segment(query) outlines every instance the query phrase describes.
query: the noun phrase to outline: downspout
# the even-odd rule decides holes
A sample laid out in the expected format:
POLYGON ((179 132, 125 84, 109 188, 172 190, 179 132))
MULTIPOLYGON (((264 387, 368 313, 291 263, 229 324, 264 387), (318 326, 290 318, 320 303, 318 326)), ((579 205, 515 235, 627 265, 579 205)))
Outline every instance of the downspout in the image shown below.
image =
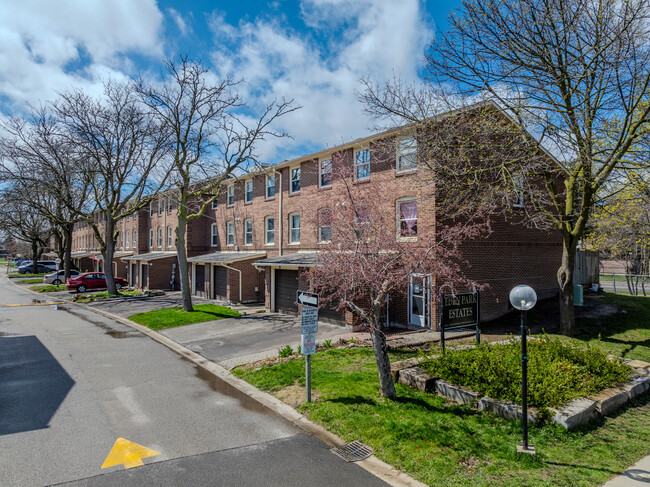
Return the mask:
POLYGON ((226 268, 234 271, 238 272, 239 276, 239 303, 242 303, 242 271, 238 269, 229 266, 225 264, 219 264, 226 268))
POLYGON ((278 225, 279 235, 278 244, 279 256, 283 256, 282 236, 283 238, 283 213, 282 215, 283 200, 282 174, 281 171, 274 170, 279 176, 279 212, 278 225))

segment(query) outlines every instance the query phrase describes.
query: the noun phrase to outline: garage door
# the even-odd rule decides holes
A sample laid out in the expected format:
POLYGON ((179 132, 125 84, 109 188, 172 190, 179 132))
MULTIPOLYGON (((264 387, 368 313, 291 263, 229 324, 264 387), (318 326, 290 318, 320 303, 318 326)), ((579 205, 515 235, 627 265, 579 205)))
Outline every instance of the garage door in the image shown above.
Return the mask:
POLYGON ((345 325, 345 319, 344 310, 340 311, 336 311, 337 304, 329 303, 319 309, 319 321, 332 324, 340 324, 345 325))
POLYGON ((205 297, 205 265, 195 265, 195 294, 199 296, 205 297))
POLYGON ((224 267, 220 266, 215 266, 213 269, 213 299, 227 301, 228 270, 224 267))
POLYGON ((300 273, 296 270, 275 270, 275 309, 279 312, 291 314, 298 314, 298 306, 296 303, 296 295, 299 285, 298 277, 300 273))

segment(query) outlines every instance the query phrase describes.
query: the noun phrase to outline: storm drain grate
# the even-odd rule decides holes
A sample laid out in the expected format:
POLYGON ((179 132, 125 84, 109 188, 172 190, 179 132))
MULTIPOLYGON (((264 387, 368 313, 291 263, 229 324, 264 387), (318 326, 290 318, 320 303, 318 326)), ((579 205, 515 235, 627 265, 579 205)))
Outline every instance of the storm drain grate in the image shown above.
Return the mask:
POLYGON ((367 445, 366 445, 356 440, 340 448, 331 448, 330 451, 347 462, 354 462, 366 459, 373 454, 373 449, 367 445))

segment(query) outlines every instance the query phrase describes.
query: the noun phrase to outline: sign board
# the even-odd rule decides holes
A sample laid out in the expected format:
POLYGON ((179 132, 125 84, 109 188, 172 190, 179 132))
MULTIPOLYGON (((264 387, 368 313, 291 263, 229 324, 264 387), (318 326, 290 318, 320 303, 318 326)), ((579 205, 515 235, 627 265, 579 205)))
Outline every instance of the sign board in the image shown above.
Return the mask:
POLYGON ((55 263, 58 265, 62 263, 60 262, 62 262, 60 258, 56 258, 55 261, 55 263))
POLYGON ((478 310, 478 293, 462 293, 454 295, 441 295, 442 305, 442 326, 447 327, 453 327, 467 325, 473 325, 477 324, 479 319, 478 310))
POLYGON ((312 334, 317 333, 318 329, 318 308, 303 306, 301 312, 301 334, 312 334))
POLYGON ((301 334, 301 353, 304 355, 311 355, 316 353, 316 343, 315 334, 301 334))
POLYGON ((319 302, 319 298, 318 294, 297 290, 297 296, 296 300, 299 305, 308 306, 318 308, 319 302))

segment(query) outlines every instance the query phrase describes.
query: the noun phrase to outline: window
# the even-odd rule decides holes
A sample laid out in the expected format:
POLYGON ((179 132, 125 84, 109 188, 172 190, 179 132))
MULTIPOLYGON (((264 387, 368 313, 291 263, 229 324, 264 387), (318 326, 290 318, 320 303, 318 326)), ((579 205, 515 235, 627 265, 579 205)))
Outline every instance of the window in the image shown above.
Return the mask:
POLYGON ((289 215, 290 231, 290 243, 300 243, 300 214, 295 213, 289 215))
POLYGON ((172 211, 172 197, 168 197, 167 200, 167 209, 168 213, 171 213, 172 211))
POLYGON ((153 202, 151 202, 150 205, 149 211, 150 217, 152 217, 154 213, 153 202))
POLYGON ((162 227, 158 227, 157 232, 157 243, 159 248, 162 248, 162 227))
POLYGON ((217 209, 218 203, 217 204, 217 200, 216 198, 212 201, 211 205, 211 209, 217 209))
POLYGON ((122 249, 123 249, 123 237, 121 233, 119 232, 118 232, 116 240, 116 242, 119 242, 119 248, 122 249))
POLYGON ((253 227, 252 220, 248 219, 244 221, 244 241, 245 245, 252 245, 253 243, 253 227))
POLYGON ((227 245, 234 245, 234 224, 231 220, 226 223, 226 229, 227 245))
POLYGON ((274 217, 265 217, 265 243, 268 245, 274 244, 275 222, 274 217))
POLYGON ((330 187, 332 183, 332 162, 331 158, 326 160, 321 160, 319 163, 319 187, 330 187))
POLYGON ((127 220, 125 221, 129 221, 130 217, 131 216, 127 214, 125 219, 127 220))
POLYGON ((172 247, 172 228, 173 227, 169 226, 167 228, 167 247, 172 247))
POLYGON ((129 246, 129 233, 128 230, 126 233, 125 240, 126 247, 128 250, 129 246))
POLYGON ((354 176, 357 181, 368 179, 370 176, 370 153, 369 149, 362 150, 356 151, 354 165, 355 163, 355 169, 354 176))
POLYGON ((138 213, 137 209, 133 214, 133 219, 135 222, 137 215, 137 211, 138 213))
POLYGON ((149 247, 152 248, 153 246, 153 229, 150 229, 149 236, 149 247))
POLYGON ((245 203, 249 203, 253 201, 253 181, 248 179, 245 183, 245 203))
POLYGON ((214 247, 218 246, 218 227, 217 223, 213 223, 211 226, 211 246, 214 247))
POLYGON ((227 187, 227 205, 230 206, 234 205, 234 185, 231 185, 227 187))
POLYGON ((158 202, 158 215, 160 216, 162 214, 163 208, 163 204, 162 199, 159 199, 158 202))
POLYGON ((398 229, 400 237, 417 237, 417 204, 415 199, 410 198, 397 201, 398 219, 398 229))
POLYGON ((520 208, 524 206, 524 177, 520 174, 518 174, 513 177, 514 193, 513 203, 513 207, 518 207, 520 208))
POLYGON ((275 192, 276 178, 275 174, 271 174, 266 176, 266 198, 272 198, 275 196, 275 192))
POLYGON ((413 170, 417 168, 417 140, 413 137, 410 137, 399 140, 397 148, 397 163, 396 168, 397 172, 413 170))
POLYGON ((329 208, 325 208, 318 211, 318 239, 319 243, 323 243, 331 241, 332 232, 331 227, 332 212, 329 208))
POLYGON ((300 167, 292 169, 291 168, 290 175, 291 173, 290 188, 290 193, 295 193, 300 191, 301 186, 300 175, 301 177, 300 171, 300 167))
POLYGON ((135 250, 136 247, 136 230, 133 230, 132 235, 132 245, 135 250))

